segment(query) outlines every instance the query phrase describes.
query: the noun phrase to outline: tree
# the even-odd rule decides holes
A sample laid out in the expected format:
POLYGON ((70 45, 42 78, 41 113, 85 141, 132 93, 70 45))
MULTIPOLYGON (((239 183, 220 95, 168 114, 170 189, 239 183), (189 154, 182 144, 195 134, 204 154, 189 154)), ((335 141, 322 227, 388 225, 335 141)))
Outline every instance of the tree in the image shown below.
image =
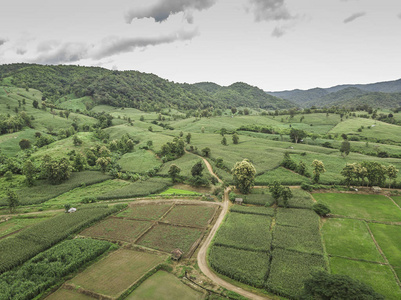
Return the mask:
POLYGON ((389 165, 387 168, 387 175, 389 179, 389 189, 391 185, 391 180, 392 180, 396 181, 395 180, 397 177, 397 173, 400 171, 393 166, 394 165, 389 165))
POLYGON ((305 131, 299 129, 291 128, 290 135, 290 139, 291 137, 292 142, 297 143, 308 135, 307 134, 305 131))
POLYGON ((324 217, 328 215, 331 212, 329 208, 325 205, 321 203, 316 203, 314 204, 313 204, 312 208, 319 216, 323 216, 324 217))
POLYGON ((103 173, 105 173, 108 167, 111 163, 111 158, 109 157, 99 157, 96 161, 96 165, 98 165, 103 173))
POLYGON ((365 161, 361 163, 362 167, 366 168, 366 177, 368 180, 368 185, 372 186, 379 185, 377 186, 381 186, 385 183, 387 172, 387 167, 377 162, 371 161, 365 161))
POLYGON ((350 142, 348 140, 344 140, 341 145, 340 150, 341 153, 343 157, 347 156, 350 152, 350 142))
POLYGON ((191 137, 191 133, 188 133, 186 137, 186 141, 189 145, 190 143, 191 137))
POLYGON ((208 147, 206 147, 202 149, 201 152, 202 156, 207 157, 209 157, 211 152, 211 149, 208 147))
POLYGON ((18 195, 13 191, 9 189, 8 188, 6 192, 7 194, 7 203, 11 214, 12 213, 16 210, 16 208, 19 204, 19 202, 18 195))
POLYGON ((288 207, 288 200, 292 198, 293 196, 291 189, 288 187, 284 187, 281 192, 281 197, 283 198, 284 206, 284 207, 288 207))
POLYGON ((78 171, 78 172, 82 171, 86 169, 88 164, 86 159, 82 154, 78 152, 74 157, 73 159, 73 163, 72 168, 73 166, 74 171, 78 171))
POLYGON ((34 108, 36 108, 37 109, 39 105, 38 101, 37 100, 33 100, 33 104, 32 102, 34 108))
POLYGON ((191 173, 193 177, 198 176, 202 176, 202 174, 204 167, 202 161, 199 161, 195 164, 194 164, 191 170, 191 173))
POLYGON ((249 115, 250 112, 248 108, 245 108, 243 112, 245 116, 246 115, 249 115))
POLYGON ((350 186, 352 182, 357 176, 356 164, 355 163, 353 164, 346 164, 346 165, 341 172, 341 175, 345 177, 345 180, 344 180, 347 187, 351 187, 350 186))
POLYGON ((82 140, 76 135, 74 135, 73 138, 73 144, 76 146, 78 146, 82 144, 82 140))
POLYGON ((234 166, 232 170, 233 177, 236 188, 240 190, 242 194, 247 194, 249 193, 251 188, 253 187, 256 173, 256 170, 252 163, 247 159, 245 159, 241 162, 237 162, 234 166))
POLYGON ((63 158, 59 160, 54 159, 56 160, 51 159, 51 157, 47 155, 46 154, 43 158, 41 168, 45 178, 46 178, 53 184, 58 184, 65 180, 69 179, 69 178, 71 174, 71 168, 69 160, 65 158, 63 158))
POLYGON ((280 182, 276 181, 273 181, 273 183, 269 185, 269 190, 272 196, 275 201, 276 204, 278 204, 278 199, 280 198, 283 188, 283 187, 280 182))
POLYGON ((168 173, 169 175, 172 179, 173 183, 176 182, 176 179, 179 175, 181 171, 181 170, 177 165, 173 164, 172 164, 169 169, 168 173))
POLYGON ((36 170, 31 160, 27 159, 24 163, 23 170, 23 175, 25 175, 25 179, 28 186, 32 186, 34 183, 34 177, 36 170))
POLYGON ((297 173, 303 176, 305 176, 309 177, 310 175, 311 174, 307 174, 306 165, 303 161, 300 161, 296 169, 297 173))
POLYGON ((27 139, 21 139, 21 141, 19 143, 20 148, 23 150, 27 149, 31 147, 31 142, 27 139))
POLYGON ((237 108, 236 107, 232 107, 231 110, 232 114, 235 114, 237 112, 237 108))
POLYGON ((318 160, 314 160, 312 163, 313 171, 313 175, 314 173, 313 179, 315 183, 318 183, 320 179, 320 175, 325 172, 326 172, 323 162, 318 160))
POLYGON ((233 144, 238 144, 239 142, 239 137, 237 133, 234 133, 233 137, 232 135, 233 144))
POLYGON ((227 146, 227 140, 225 136, 223 136, 221 143, 223 145, 227 146))
POLYGON ((320 299, 324 300, 333 299, 343 299, 360 300, 364 299, 377 300, 383 300, 386 298, 377 293, 369 286, 362 282, 345 275, 334 274, 330 274, 324 271, 318 271, 311 274, 311 276, 304 283, 304 294, 302 299, 320 299))
POLYGON ((153 132, 153 130, 152 126, 149 126, 148 129, 148 131, 153 132))

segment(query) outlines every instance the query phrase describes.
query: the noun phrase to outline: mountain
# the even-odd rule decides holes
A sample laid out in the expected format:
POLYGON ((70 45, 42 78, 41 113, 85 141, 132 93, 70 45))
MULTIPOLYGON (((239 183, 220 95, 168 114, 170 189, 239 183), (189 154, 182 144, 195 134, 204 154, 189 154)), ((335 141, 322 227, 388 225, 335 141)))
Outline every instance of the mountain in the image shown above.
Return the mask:
POLYGON ((163 108, 174 108, 184 110, 194 110, 212 108, 228 108, 234 106, 247 106, 251 108, 282 109, 297 107, 294 103, 267 94, 260 89, 243 83, 237 83, 225 88, 213 83, 183 84, 171 82, 155 75, 136 71, 113 71, 98 67, 67 66, 63 65, 53 66, 48 66, 33 64, 12 64, 10 65, 0 65, 0 86, 9 84, 24 88, 32 88, 42 91, 45 98, 54 102, 62 97, 73 94, 77 97, 89 96, 98 104, 104 104, 121 107, 132 107, 147 111, 156 111, 163 108))
POLYGON ((363 104, 368 104, 373 107, 390 108, 400 107, 399 94, 401 91, 401 79, 398 80, 368 84, 349 84, 339 85, 329 88, 317 88, 306 90, 295 90, 275 92, 267 92, 268 94, 285 99, 289 100, 303 107, 308 107, 315 106, 319 107, 336 105, 347 106, 357 106, 363 104), (363 101, 368 101, 364 103, 363 101))

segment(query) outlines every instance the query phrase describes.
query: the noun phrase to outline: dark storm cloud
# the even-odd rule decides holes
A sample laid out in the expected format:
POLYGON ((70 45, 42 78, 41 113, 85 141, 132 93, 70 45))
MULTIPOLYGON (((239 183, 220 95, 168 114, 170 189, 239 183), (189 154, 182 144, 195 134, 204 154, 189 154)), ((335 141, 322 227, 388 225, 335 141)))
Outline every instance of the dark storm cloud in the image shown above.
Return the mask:
POLYGON ((24 55, 27 51, 26 49, 19 48, 16 50, 16 54, 20 55, 24 55))
POLYGON ((357 19, 358 18, 365 16, 367 14, 364 12, 359 12, 355 13, 343 20, 345 21, 342 22, 346 23, 349 23, 357 19))
MULTIPOLYGON (((189 10, 201 10, 208 9, 216 3, 216 0, 171 0, 167 1, 161 0, 159 2, 147 8, 141 9, 132 9, 126 14, 125 18, 128 23, 131 23, 133 19, 149 18, 153 18, 157 22, 161 22, 167 20, 169 16, 181 12, 185 12, 189 10)), ((188 21, 192 23, 192 17, 193 16, 189 15, 188 21)))
POLYGON ((255 17, 255 21, 269 21, 288 20, 296 18, 291 15, 288 9, 286 8, 284 0, 250 0, 251 7, 251 11, 253 12, 255 17))
POLYGON ((172 43, 178 41, 190 40, 198 35, 198 30, 187 32, 183 31, 168 35, 164 36, 156 37, 132 38, 113 38, 108 40, 103 43, 102 49, 95 54, 94 58, 98 59, 122 53, 130 52, 138 48, 149 46, 155 46, 155 45, 172 43))

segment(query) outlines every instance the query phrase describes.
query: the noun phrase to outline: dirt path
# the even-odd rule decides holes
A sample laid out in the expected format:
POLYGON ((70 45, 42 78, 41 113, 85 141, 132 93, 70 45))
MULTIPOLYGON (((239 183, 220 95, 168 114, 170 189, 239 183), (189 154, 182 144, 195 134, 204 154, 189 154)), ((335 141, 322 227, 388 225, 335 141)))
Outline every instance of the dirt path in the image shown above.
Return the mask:
MULTIPOLYGON (((211 242, 223 220, 225 216, 228 211, 229 205, 229 195, 230 187, 227 187, 224 192, 223 205, 222 210, 216 222, 210 232, 208 236, 202 245, 198 253, 197 257, 198 265, 201 271, 210 279, 215 283, 227 289, 235 292, 241 295, 250 299, 261 300, 266 300, 271 298, 260 296, 229 283, 224 280, 216 275, 209 267, 207 261, 207 250, 209 247, 211 242)), ((217 178, 220 183, 223 181, 214 173, 212 168, 210 164, 206 159, 202 158, 210 173, 212 175, 217 178)))

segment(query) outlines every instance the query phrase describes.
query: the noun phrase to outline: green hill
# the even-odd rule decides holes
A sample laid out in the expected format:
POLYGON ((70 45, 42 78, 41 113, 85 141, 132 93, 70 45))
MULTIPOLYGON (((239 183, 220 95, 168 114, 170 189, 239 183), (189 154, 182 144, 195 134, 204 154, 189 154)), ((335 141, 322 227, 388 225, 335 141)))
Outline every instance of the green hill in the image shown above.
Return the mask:
POLYGON ((207 88, 201 84, 181 84, 168 81, 153 74, 142 73, 137 71, 113 71, 97 67, 65 66, 48 66, 29 64, 0 65, 0 85, 14 85, 21 88, 33 88, 43 92, 43 97, 55 102, 64 97, 70 98, 73 94, 76 98, 91 97, 95 105, 104 104, 119 107, 130 107, 139 109, 143 111, 157 111, 164 108, 174 108, 184 110, 194 110, 212 108, 229 108, 233 106, 247 106, 251 108, 280 109, 295 107, 293 103, 267 94, 258 88, 242 83, 238 83, 228 87, 221 87, 215 84, 209 83, 207 88))

